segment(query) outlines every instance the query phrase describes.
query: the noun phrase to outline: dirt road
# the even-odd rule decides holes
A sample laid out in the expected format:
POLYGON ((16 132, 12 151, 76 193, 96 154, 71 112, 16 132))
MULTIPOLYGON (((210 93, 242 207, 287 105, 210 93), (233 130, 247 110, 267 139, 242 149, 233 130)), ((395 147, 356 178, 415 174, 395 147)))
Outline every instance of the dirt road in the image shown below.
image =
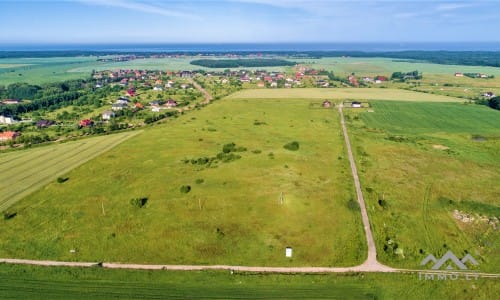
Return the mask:
POLYGON ((382 264, 377 261, 377 252, 370 225, 365 203, 362 191, 356 166, 348 134, 345 123, 343 112, 343 106, 341 103, 338 108, 340 114, 341 120, 340 120, 350 164, 352 174, 354 182, 357 195, 357 199, 360 206, 365 235, 368 248, 368 253, 367 260, 361 265, 358 267, 368 270, 381 271, 385 271, 393 269, 389 267, 382 264))
POLYGON ((202 104, 206 104, 210 103, 210 102, 213 98, 204 88, 200 86, 197 82, 190 78, 189 81, 194 87, 202 93, 205 99, 202 103, 202 104))

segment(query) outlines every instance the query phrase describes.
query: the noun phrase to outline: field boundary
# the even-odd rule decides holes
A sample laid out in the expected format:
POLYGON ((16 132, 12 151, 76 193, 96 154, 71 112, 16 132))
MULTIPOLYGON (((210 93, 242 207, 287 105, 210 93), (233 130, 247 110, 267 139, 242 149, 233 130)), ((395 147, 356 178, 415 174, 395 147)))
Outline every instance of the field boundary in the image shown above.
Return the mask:
POLYGON ((100 262, 73 262, 42 260, 14 259, 4 258, 0 258, 0 263, 9 264, 32 265, 48 267, 67 267, 88 268, 97 267, 95 268, 118 269, 141 270, 174 271, 195 271, 218 270, 224 270, 232 272, 265 273, 269 273, 292 274, 297 273, 308 274, 347 273, 407 273, 416 274, 420 273, 429 274, 443 274, 464 275, 473 276, 479 278, 500 278, 500 274, 492 273, 473 272, 463 271, 412 269, 400 269, 390 268, 383 270, 376 270, 367 268, 362 265, 351 267, 273 267, 251 266, 213 265, 183 265, 139 264, 114 263, 100 262))

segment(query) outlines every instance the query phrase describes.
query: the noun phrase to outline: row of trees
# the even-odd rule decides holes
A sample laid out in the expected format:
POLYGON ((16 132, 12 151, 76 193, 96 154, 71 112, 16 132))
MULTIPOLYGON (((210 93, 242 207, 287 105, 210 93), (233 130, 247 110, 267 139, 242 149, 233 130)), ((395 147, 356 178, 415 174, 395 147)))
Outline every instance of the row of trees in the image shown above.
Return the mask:
POLYGON ((422 73, 421 73, 417 70, 409 72, 396 72, 392 73, 391 79, 393 80, 397 80, 404 81, 408 79, 413 79, 417 80, 422 79, 422 73))
POLYGON ((204 59, 194 60, 189 63, 195 65, 212 68, 228 68, 251 67, 263 67, 286 66, 293 66, 297 63, 282 59, 263 59, 258 58, 254 59, 204 59))

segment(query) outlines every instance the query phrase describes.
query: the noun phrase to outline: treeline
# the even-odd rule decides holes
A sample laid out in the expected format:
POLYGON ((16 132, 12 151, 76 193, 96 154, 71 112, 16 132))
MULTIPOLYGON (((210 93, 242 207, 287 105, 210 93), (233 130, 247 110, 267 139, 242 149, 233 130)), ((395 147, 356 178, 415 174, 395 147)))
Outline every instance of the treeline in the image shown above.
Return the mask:
POLYGON ((485 105, 497 110, 500 110, 500 96, 499 96, 488 99, 486 99, 476 100, 476 104, 485 105))
POLYGON ((286 66, 292 66, 297 63, 291 61, 280 59, 200 59, 191 61, 190 64, 210 68, 228 68, 251 67, 263 67, 286 66))
POLYGON ((422 79, 422 73, 419 73, 416 69, 415 71, 407 72, 393 72, 391 78, 393 80, 397 80, 404 81, 409 79, 413 79, 417 80, 422 79))

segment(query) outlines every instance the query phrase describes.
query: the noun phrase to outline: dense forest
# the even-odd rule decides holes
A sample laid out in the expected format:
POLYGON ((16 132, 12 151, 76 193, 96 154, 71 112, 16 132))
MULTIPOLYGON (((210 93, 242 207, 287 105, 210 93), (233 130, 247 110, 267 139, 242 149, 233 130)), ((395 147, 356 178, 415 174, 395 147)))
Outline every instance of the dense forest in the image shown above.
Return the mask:
POLYGON ((213 68, 228 68, 251 67, 263 67, 286 66, 292 66, 297 63, 291 61, 280 59, 257 59, 253 58, 251 59, 204 59, 194 60, 190 62, 190 64, 204 67, 213 68))
MULTIPOLYGON (((467 65, 500 67, 500 51, 402 51, 380 52, 348 51, 261 51, 260 54, 267 55, 277 55, 295 58, 312 58, 348 56, 353 57, 378 57, 400 59, 404 59, 441 64, 467 65)), ((250 55, 255 55, 256 52, 244 51, 208 52, 204 53, 196 52, 170 52, 166 53, 158 52, 125 52, 93 51, 0 51, 0 58, 57 57, 92 56, 117 55, 138 55, 146 57, 162 55, 192 55, 196 54, 213 55, 224 55, 229 53, 243 56, 250 55)))

